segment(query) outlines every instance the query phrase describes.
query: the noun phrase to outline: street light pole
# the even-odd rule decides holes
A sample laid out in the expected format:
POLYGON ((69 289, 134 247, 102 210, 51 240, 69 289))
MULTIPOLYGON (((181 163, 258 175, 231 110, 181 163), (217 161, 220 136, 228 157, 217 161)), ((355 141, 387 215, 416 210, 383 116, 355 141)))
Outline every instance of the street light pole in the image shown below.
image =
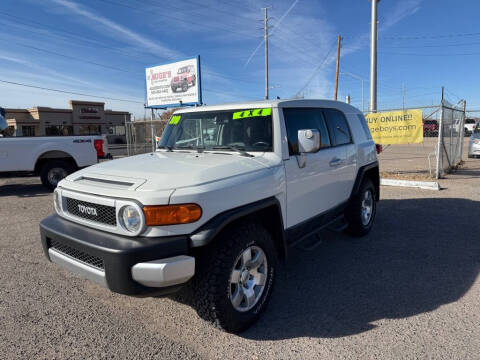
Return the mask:
POLYGON ((370 0, 372 4, 371 11, 371 34, 370 71, 370 104, 369 109, 372 113, 377 111, 377 5, 380 0, 370 0))
POLYGON ((362 105, 362 112, 364 112, 365 111, 364 106, 364 79, 361 77, 355 74, 348 72, 340 72, 341 75, 347 75, 353 78, 361 81, 361 87, 362 105))
POLYGON ((264 31, 265 53, 265 99, 268 100, 269 98, 269 73, 268 46, 268 9, 266 6, 264 9, 264 31))

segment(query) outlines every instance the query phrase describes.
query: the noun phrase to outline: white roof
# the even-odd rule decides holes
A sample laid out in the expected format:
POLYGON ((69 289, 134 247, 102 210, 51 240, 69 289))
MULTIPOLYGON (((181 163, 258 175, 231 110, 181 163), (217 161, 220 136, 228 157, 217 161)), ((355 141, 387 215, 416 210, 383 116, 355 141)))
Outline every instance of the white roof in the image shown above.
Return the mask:
POLYGON ((204 111, 212 111, 256 108, 273 107, 271 108, 280 107, 317 107, 336 108, 348 113, 361 113, 361 111, 350 105, 340 101, 320 99, 277 99, 273 100, 265 100, 223 104, 215 105, 207 105, 192 107, 187 107, 179 109, 174 113, 184 113, 204 111))

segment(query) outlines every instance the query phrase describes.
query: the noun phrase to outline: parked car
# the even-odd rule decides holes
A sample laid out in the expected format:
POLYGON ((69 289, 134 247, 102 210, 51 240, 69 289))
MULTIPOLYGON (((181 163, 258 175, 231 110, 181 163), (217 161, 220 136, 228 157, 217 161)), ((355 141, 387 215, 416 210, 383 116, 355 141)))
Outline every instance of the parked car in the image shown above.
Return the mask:
POLYGON ((196 80, 195 67, 192 65, 182 67, 177 70, 177 75, 172 78, 171 83, 171 88, 174 93, 180 88, 182 92, 186 92, 190 87, 196 85, 196 80))
POLYGON ((309 250, 316 245, 314 235, 326 227, 360 237, 366 235, 373 227, 379 196, 379 170, 375 145, 362 112, 346 103, 326 100, 266 100, 266 101, 183 109, 175 112, 164 132, 156 152, 100 163, 72 174, 60 182, 53 196, 56 213, 41 221, 41 240, 47 259, 114 292, 127 295, 165 295, 186 286, 189 290, 185 292, 200 316, 229 332, 240 332, 255 322, 268 303, 275 283, 278 261, 287 259, 288 247, 299 245, 309 250))
POLYGON ((58 136, 54 137, 4 137, 0 138, 0 174, 14 173, 23 174, 32 173, 39 176, 43 185, 48 189, 52 190, 57 186, 58 182, 71 173, 77 170, 97 163, 98 159, 105 156, 104 141, 103 136, 58 136))
POLYGON ((474 119, 465 119, 464 131, 465 135, 466 136, 470 136, 473 132, 475 128, 476 120, 474 119))
POLYGON ((438 122, 435 120, 423 120, 424 136, 425 137, 438 136, 439 126, 438 122))
POLYGON ((480 157, 480 121, 476 121, 478 122, 476 123, 469 141, 469 148, 468 157, 471 158, 476 158, 480 157))

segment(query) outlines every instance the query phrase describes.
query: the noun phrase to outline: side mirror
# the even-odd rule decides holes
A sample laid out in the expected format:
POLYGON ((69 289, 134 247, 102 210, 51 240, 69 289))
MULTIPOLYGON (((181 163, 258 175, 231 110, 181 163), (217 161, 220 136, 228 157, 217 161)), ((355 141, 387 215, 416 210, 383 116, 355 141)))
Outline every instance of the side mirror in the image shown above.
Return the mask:
POLYGON ((298 130, 298 145, 300 153, 313 153, 319 150, 321 145, 320 140, 321 139, 319 129, 308 129, 306 130, 298 130))

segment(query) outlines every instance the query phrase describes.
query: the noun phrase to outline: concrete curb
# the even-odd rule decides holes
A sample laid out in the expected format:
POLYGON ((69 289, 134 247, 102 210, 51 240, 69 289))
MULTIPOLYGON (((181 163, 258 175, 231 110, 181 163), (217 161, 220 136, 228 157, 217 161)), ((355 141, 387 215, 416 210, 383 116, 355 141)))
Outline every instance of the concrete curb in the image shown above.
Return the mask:
POLYGON ((401 180, 395 179, 389 179, 381 178, 380 183, 380 185, 389 186, 410 187, 431 190, 440 190, 440 186, 438 182, 422 181, 401 180))

